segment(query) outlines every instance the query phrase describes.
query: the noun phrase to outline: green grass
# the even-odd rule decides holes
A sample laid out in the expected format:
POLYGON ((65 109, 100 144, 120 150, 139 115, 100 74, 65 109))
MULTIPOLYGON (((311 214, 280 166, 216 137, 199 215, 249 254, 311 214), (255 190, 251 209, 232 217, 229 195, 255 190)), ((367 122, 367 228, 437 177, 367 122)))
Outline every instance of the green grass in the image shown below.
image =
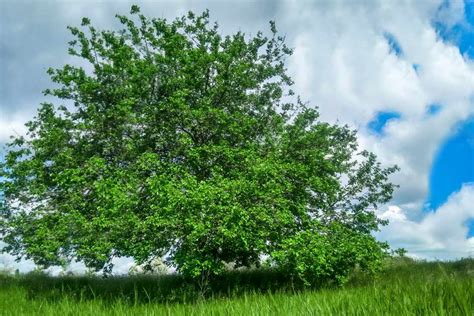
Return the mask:
POLYGON ((254 271, 229 273, 213 283, 209 297, 203 299, 198 296, 193 286, 178 276, 150 277, 117 277, 105 279, 86 277, 63 277, 57 278, 31 274, 22 276, 0 276, 0 315, 273 315, 474 315, 474 259, 466 259, 455 262, 412 262, 408 260, 392 261, 378 276, 370 277, 356 272, 347 284, 339 288, 328 285, 310 289, 294 288, 285 276, 273 271, 254 271))

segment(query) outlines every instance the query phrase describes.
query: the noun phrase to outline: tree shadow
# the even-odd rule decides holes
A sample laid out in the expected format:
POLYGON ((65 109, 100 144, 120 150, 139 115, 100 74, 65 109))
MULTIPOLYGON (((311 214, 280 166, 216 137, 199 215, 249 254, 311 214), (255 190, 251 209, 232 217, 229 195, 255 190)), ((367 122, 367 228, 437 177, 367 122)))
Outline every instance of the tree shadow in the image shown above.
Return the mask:
MULTIPOLYGON (((119 300, 123 303, 136 304, 159 303, 192 303, 202 299, 206 299, 230 297, 238 297, 248 293, 262 294, 280 292, 295 293, 307 288, 300 282, 296 282, 288 275, 282 272, 270 269, 256 269, 252 270, 230 271, 210 280, 208 292, 202 293, 196 283, 177 274, 157 276, 116 276, 105 278, 92 276, 67 276, 53 277, 42 274, 32 274, 16 277, 15 283, 26 290, 29 299, 44 299, 50 301, 56 301, 66 298, 78 301, 99 300, 105 303, 113 303, 119 300)), ((322 283, 311 287, 314 289, 332 285, 326 282, 322 283)))

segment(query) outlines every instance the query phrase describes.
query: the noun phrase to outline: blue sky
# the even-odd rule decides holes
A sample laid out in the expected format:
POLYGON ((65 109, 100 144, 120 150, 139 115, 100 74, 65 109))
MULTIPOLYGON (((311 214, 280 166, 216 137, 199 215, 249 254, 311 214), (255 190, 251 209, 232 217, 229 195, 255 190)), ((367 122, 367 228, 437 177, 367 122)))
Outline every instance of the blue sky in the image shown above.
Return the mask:
MULTIPOLYGON (((146 15, 173 18, 189 10, 200 11, 208 8, 212 18, 218 21, 224 34, 240 30, 253 35, 259 30, 268 30, 268 21, 274 19, 295 53, 287 62, 289 72, 295 81, 295 91, 312 105, 317 106, 324 121, 345 123, 357 130, 361 148, 373 151, 385 166, 397 164, 402 170, 391 179, 400 186, 391 202, 377 210, 377 215, 390 220, 390 224, 376 234, 379 239, 388 241, 392 247, 405 247, 413 257, 449 259, 470 255, 474 249, 474 0, 392 1, 335 1, 247 0, 159 1, 144 0, 130 1, 2 0, 0 4, 0 147, 12 133, 25 133, 24 122, 33 117, 40 102, 47 101, 40 92, 51 85, 45 69, 77 62, 67 55, 67 43, 71 38, 65 26, 79 25, 82 17, 87 15, 98 28, 115 28, 114 13, 128 13, 131 3, 138 3, 146 15)), ((11 264, 11 257, 0 257, 0 266, 11 264)), ((23 262, 24 270, 33 267, 23 262)))
MULTIPOLYGON (((453 134, 441 147, 434 160, 429 180, 429 195, 427 199, 427 211, 432 210, 437 208, 445 202, 451 194, 460 190, 463 184, 474 182, 474 117, 464 122, 460 123, 458 128, 456 128, 453 134)), ((470 236, 472 236, 474 226, 474 222, 471 222, 471 232, 470 236)))
MULTIPOLYGON (((464 184, 474 183, 474 117, 470 117, 468 120, 459 123, 453 130, 449 138, 442 143, 434 158, 429 177, 429 191, 424 209, 426 211, 431 211, 439 207, 448 200, 450 195, 460 190, 464 184)), ((386 111, 377 113, 375 117, 367 124, 367 128, 377 136, 382 137, 385 135, 384 130, 385 126, 392 120, 397 120, 401 118, 401 113, 386 111)), ((427 113, 430 115, 436 115, 441 109, 441 105, 433 104, 428 107, 427 113)), ((474 232, 474 221, 469 221, 470 232, 468 236, 473 236, 474 232)))
MULTIPOLYGON (((447 201, 448 197, 452 194, 460 190, 463 184, 470 183, 474 183, 474 115, 465 121, 458 124, 453 130, 452 135, 442 145, 438 151, 434 160, 429 179, 429 194, 426 202, 429 210, 435 209, 447 201)), ((465 1, 464 18, 462 22, 449 26, 438 23, 434 23, 438 32, 443 39, 452 43, 459 48, 460 53, 474 61, 474 1, 465 1)), ((469 236, 474 236, 474 221, 470 220, 465 224, 470 227, 469 232, 469 236)), ((445 1, 442 6, 450 6, 450 1, 445 1)))
MULTIPOLYGON (((470 116, 467 120, 457 123, 451 131, 447 139, 442 142, 434 157, 429 176, 429 188, 423 211, 428 212, 435 210, 448 201, 451 195, 461 190, 462 186, 474 182, 474 116, 470 116)), ((444 41, 456 46, 460 53, 468 59, 474 60, 474 1, 464 1, 464 20, 451 24, 434 20, 433 26, 437 33, 444 41)), ((390 121, 401 119, 401 114, 395 111, 381 111, 367 124, 367 128, 378 137, 384 137, 384 128, 390 121)), ((403 56, 403 49, 393 34, 386 32, 384 35, 392 53, 398 56, 403 56)), ((443 108, 442 104, 434 103, 427 106, 427 115, 437 115, 443 108)), ((468 237, 474 236, 474 219, 466 220, 465 225, 469 227, 468 237)), ((449 1, 444 1, 438 9, 448 8, 453 4, 449 1)), ((419 65, 413 66, 417 70, 419 65)))
MULTIPOLYGON (((474 44, 473 46, 474 39, 474 1, 470 0, 465 1, 464 14, 464 20, 460 22, 450 25, 446 25, 446 23, 440 22, 435 22, 434 26, 442 38, 446 41, 450 41, 459 48, 461 54, 466 54, 469 58, 474 59, 474 44)), ((449 1, 443 1, 441 8, 449 7, 452 3, 449 1)))

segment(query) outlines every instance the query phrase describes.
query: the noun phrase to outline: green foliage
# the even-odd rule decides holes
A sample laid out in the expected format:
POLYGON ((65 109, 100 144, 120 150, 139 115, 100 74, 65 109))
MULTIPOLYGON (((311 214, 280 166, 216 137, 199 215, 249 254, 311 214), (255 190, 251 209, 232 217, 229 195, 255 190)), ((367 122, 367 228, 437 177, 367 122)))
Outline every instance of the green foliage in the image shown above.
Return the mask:
POLYGON ((289 272, 307 285, 322 283, 333 280, 340 284, 344 283, 352 270, 356 267, 361 267, 364 271, 372 273, 378 271, 386 257, 386 252, 387 246, 381 243, 376 241, 374 237, 369 234, 362 234, 354 231, 338 223, 333 223, 328 226, 322 226, 316 231, 302 231, 293 236, 283 239, 281 249, 273 253, 274 258, 280 268, 289 272))
POLYGON ((373 209, 391 198, 394 187, 387 179, 396 167, 383 169, 371 153, 358 151, 355 132, 346 127, 319 122, 317 111, 308 108, 298 99, 293 103, 292 81, 286 73, 285 60, 292 53, 271 22, 271 37, 259 33, 251 39, 239 32, 231 36, 221 36, 217 24, 210 24, 208 11, 199 16, 192 13, 170 22, 164 19, 148 19, 133 5, 130 16, 117 16, 123 27, 121 31, 96 30, 85 17, 81 28, 69 27, 75 39, 70 42, 69 53, 89 64, 86 69, 71 65, 47 70, 57 88, 45 90, 45 94, 59 98, 71 106, 42 104, 36 117, 29 124, 27 137, 14 137, 0 169, 0 189, 4 197, 1 209, 1 233, 7 245, 4 249, 14 255, 31 259, 43 266, 65 264, 73 258, 83 261, 88 267, 110 271, 113 256, 131 256, 140 264, 162 256, 181 273, 199 280, 203 286, 215 275, 223 272, 229 263, 235 266, 259 266, 264 254, 308 284, 320 277, 342 281, 356 264, 373 271, 385 248, 369 235, 383 222, 375 216, 373 209))
POLYGON ((392 249, 391 254, 392 256, 405 257, 405 256, 407 252, 408 251, 404 248, 398 248, 393 250, 392 249))

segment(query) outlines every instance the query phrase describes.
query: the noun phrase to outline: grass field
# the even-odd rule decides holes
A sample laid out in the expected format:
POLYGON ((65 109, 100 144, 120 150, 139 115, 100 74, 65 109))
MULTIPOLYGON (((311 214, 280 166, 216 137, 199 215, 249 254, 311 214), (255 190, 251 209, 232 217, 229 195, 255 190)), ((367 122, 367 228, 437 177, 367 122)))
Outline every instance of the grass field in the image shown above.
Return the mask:
POLYGON ((230 272, 212 283, 208 297, 204 298, 198 296, 193 286, 178 276, 148 277, 116 277, 104 279, 96 277, 51 277, 33 274, 14 276, 0 275, 0 315, 273 315, 474 315, 474 259, 466 259, 454 262, 413 262, 409 260, 392 261, 381 273, 372 278, 356 272, 345 286, 339 287, 327 285, 311 289, 299 289, 292 286, 284 276, 271 271, 230 272))

